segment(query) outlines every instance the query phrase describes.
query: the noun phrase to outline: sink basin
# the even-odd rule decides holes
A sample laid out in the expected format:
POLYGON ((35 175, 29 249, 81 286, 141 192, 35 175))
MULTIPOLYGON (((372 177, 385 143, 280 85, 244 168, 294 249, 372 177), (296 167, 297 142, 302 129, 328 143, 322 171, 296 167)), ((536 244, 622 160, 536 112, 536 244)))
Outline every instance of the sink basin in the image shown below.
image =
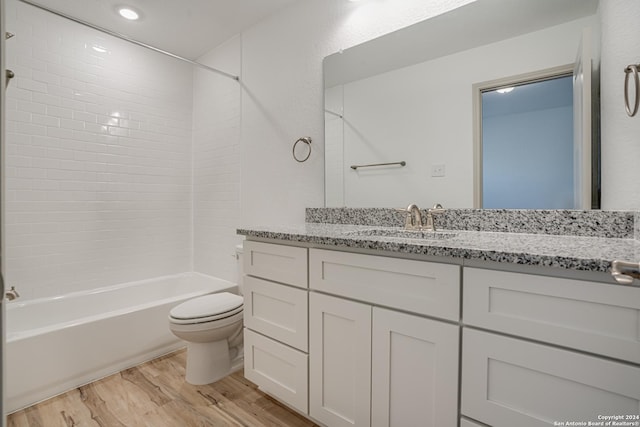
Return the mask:
POLYGON ((389 228, 378 228, 374 229, 368 229, 351 231, 346 233, 348 235, 366 237, 366 236, 411 239, 438 240, 443 240, 452 238, 457 236, 458 233, 439 231, 410 230, 389 228))

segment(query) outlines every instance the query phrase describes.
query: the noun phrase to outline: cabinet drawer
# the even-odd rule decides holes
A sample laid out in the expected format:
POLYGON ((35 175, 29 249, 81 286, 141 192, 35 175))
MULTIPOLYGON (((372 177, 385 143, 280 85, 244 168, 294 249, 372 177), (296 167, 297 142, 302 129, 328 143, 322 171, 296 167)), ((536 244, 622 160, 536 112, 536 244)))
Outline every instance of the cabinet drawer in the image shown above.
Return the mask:
POLYGON ((247 276, 244 281, 244 323, 246 327, 256 331, 306 352, 308 347, 308 291, 247 276))
POLYGON ((459 320, 460 266, 426 262, 314 249, 310 249, 309 262, 310 287, 325 292, 402 310, 454 320, 459 320))
POLYGON ((250 241, 245 241, 244 245, 244 270, 245 274, 254 276, 303 288, 308 288, 307 271, 307 249, 303 248, 250 241))
POLYGON ((464 268, 463 321, 467 324, 543 341, 634 362, 640 364, 640 288, 626 287, 585 281, 470 268, 464 268))
POLYGON ((486 427, 486 425, 482 425, 470 420, 465 418, 461 418, 460 421, 460 427, 486 427))
POLYGON ((640 412, 640 368, 638 367, 538 344, 465 328, 463 332, 462 397, 462 414, 496 427, 547 427, 555 421, 598 421, 598 415, 615 414, 633 415, 640 412))
POLYGON ((256 384, 264 391, 271 394, 285 403, 305 414, 308 412, 308 355, 265 337, 245 328, 244 333, 244 373, 245 377, 256 384))

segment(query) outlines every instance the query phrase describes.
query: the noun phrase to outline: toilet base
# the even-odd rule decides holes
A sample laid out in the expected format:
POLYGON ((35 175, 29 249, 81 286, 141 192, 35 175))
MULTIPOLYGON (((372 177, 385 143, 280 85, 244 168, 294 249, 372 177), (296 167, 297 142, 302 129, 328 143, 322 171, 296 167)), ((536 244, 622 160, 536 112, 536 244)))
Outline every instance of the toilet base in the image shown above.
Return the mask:
POLYGON ((187 344, 186 381, 191 384, 196 385, 210 384, 228 375, 231 371, 231 362, 229 353, 228 340, 224 340, 205 343, 199 343, 191 342, 187 344))

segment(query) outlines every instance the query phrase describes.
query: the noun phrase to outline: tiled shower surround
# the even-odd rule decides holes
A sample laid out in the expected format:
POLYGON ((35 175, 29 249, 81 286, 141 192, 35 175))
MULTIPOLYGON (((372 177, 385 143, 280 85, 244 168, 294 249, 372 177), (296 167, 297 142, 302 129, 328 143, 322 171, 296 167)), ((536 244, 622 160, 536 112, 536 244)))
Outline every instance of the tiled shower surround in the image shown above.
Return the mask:
MULTIPOLYGON (((188 271, 193 269, 192 238, 194 198, 192 188, 193 174, 199 183, 215 182, 215 177, 199 179, 193 167, 194 148, 193 139, 194 79, 201 81, 208 76, 194 73, 192 66, 104 34, 16 1, 8 0, 7 5, 7 30, 16 35, 7 41, 7 66, 17 74, 7 90, 6 199, 6 235, 5 282, 18 289, 25 300, 188 271)), ((238 138, 234 135, 199 135, 199 150, 205 150, 208 138, 238 138)), ((207 116, 207 111, 199 111, 199 117, 207 116)), ((198 108, 214 108, 200 103, 198 108)), ((225 198, 215 194, 208 199, 225 198)))

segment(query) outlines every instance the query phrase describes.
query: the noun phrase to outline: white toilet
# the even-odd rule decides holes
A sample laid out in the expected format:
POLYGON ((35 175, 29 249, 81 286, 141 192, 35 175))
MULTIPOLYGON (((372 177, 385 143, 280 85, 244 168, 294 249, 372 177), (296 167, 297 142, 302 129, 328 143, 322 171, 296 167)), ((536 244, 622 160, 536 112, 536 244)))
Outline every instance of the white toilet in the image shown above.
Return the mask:
MULTIPOLYGON (((243 357, 243 297, 227 292, 222 292, 203 296, 189 300, 175 307, 170 311, 169 320, 170 330, 179 338, 187 342, 186 381, 191 384, 200 385, 212 383, 226 376, 242 366, 243 357)), ((241 282, 242 278, 242 254, 241 247, 237 249, 239 267, 238 276, 238 286, 242 294, 241 282)))

